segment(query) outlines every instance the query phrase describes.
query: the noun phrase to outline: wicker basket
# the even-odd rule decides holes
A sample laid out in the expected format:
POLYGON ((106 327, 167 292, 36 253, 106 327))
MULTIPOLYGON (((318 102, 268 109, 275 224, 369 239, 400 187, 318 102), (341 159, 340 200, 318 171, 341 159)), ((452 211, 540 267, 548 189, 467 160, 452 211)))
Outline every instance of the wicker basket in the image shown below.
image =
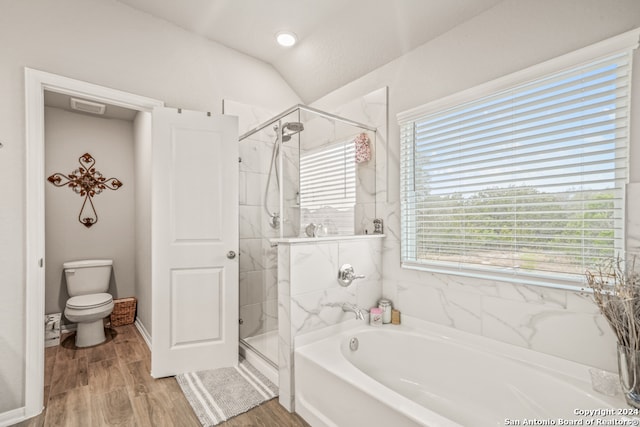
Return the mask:
POLYGON ((126 298, 114 299, 114 308, 110 317, 111 327, 118 326, 127 325, 133 323, 135 319, 136 305, 137 301, 135 297, 130 297, 126 298))

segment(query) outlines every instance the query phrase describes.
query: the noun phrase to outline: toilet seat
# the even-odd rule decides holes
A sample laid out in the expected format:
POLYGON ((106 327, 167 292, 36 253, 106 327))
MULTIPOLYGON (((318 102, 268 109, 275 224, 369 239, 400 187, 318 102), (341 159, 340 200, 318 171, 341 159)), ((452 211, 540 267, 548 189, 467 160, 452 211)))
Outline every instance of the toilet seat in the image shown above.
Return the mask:
POLYGON ((113 298, 111 294, 105 293, 99 293, 95 294, 80 295, 71 298, 66 302, 66 307, 79 310, 86 309, 99 308, 108 305, 113 302, 113 298))

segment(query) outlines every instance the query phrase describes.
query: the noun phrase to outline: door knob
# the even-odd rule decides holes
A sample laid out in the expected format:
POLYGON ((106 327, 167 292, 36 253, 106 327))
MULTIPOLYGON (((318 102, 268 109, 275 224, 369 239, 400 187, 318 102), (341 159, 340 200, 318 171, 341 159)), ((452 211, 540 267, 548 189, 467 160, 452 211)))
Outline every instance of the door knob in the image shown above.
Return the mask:
POLYGON ((236 253, 233 251, 229 251, 226 256, 227 256, 228 259, 234 259, 236 257, 236 253))

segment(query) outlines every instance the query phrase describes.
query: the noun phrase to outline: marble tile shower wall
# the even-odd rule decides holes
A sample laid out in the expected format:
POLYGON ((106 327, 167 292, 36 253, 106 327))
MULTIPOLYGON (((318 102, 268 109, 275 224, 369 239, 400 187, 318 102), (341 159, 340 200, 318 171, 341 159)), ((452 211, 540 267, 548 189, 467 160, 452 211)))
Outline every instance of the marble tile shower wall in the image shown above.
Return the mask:
POLYGON ((317 105, 318 108, 332 113, 376 128, 375 138, 368 132, 372 140, 373 145, 372 149, 375 162, 360 164, 357 179, 357 203, 355 208, 356 226, 356 234, 363 234, 365 230, 370 232, 374 218, 381 218, 388 198, 387 168, 388 156, 388 87, 383 87, 341 105, 329 108, 323 105, 317 105), (375 178, 370 177, 374 174, 375 178))
MULTIPOLYGON (((277 274, 276 251, 270 244, 269 239, 278 236, 278 231, 269 226, 269 216, 263 206, 264 190, 267 183, 268 165, 263 160, 270 154, 270 143, 254 139, 243 141, 240 147, 240 205, 239 209, 240 235, 240 316, 242 320, 240 327, 240 338, 261 334, 277 329, 277 274)), ((272 202, 269 207, 275 212, 277 204, 272 202)))
MULTIPOLYGON (((254 336, 277 329, 277 273, 276 248, 270 246, 269 239, 278 236, 278 231, 269 226, 269 217, 263 206, 263 202, 273 139, 275 138, 275 132, 268 130, 256 134, 241 143, 239 147, 240 162, 239 167, 239 196, 240 264, 239 290, 240 294, 240 316, 242 320, 240 327, 240 338, 254 336)), ((274 112, 225 99, 224 104, 224 113, 239 116, 239 133, 243 134, 252 128, 274 116, 274 112)), ((278 209, 277 197, 269 201, 269 208, 273 211, 278 209)))
MULTIPOLYGON (((304 228, 300 225, 299 182, 299 176, 300 152, 298 140, 298 135, 292 137, 291 143, 285 143, 282 148, 283 152, 283 190, 282 188, 284 213, 283 218, 283 236, 295 237, 304 235, 304 228)), ((276 190, 273 194, 279 194, 276 190)))
MULTIPOLYGON (((357 236, 373 232, 373 220, 375 216, 376 188, 376 165, 377 159, 376 132, 370 131, 335 121, 330 118, 308 114, 312 119, 306 121, 305 125, 303 151, 314 151, 335 143, 353 141, 358 134, 365 132, 371 140, 371 160, 363 162, 357 164, 355 185, 356 193, 356 202, 354 208, 354 225, 353 232, 357 236)), ((354 114, 357 118, 350 116, 343 116, 353 120, 370 124, 361 120, 363 116, 361 111, 360 114, 354 114)), ((303 229, 307 224, 302 224, 303 229)))
MULTIPOLYGON (((278 234, 267 225, 269 218, 262 206, 262 200, 268 166, 274 136, 263 131, 257 140, 243 141, 240 147, 240 187, 241 255, 240 266, 242 301, 255 302, 240 307, 244 322, 241 328, 241 337, 272 328, 275 317, 271 315, 273 307, 274 280, 278 281, 276 296, 278 301, 279 337, 280 402, 287 408, 293 411, 293 381, 292 358, 296 335, 350 319, 353 314, 342 312, 342 304, 347 301, 366 308, 373 306, 382 293, 382 236, 377 236, 329 241, 310 241, 294 245, 279 243, 276 255, 268 240, 278 234), (340 287, 335 279, 341 262, 353 264, 358 274, 365 274, 367 278, 347 288, 340 287), (262 313, 268 314, 267 320, 261 323, 262 313), (274 272, 273 262, 278 262, 278 271, 274 272), (258 303, 261 296, 266 296, 266 302, 258 303)), ((377 127, 378 131, 372 140, 375 162, 359 165, 355 232, 362 235, 364 230, 371 231, 377 208, 386 200, 387 122, 387 88, 382 88, 331 111, 335 114, 377 127)), ((247 105, 225 100, 225 113, 239 116, 240 134, 275 116, 270 112, 247 105)), ((284 147, 285 177, 285 214, 288 219, 300 217, 287 184, 297 170, 299 152, 294 151, 294 144, 284 147)), ((302 227, 291 220, 285 227, 290 227, 288 236, 298 236, 302 227)), ((343 136, 337 125, 324 138, 343 136)), ((305 122, 305 137, 313 132, 314 124, 305 122)), ((322 127, 333 126, 330 122, 323 122, 322 127)), ((270 201, 270 210, 277 206, 270 201)))

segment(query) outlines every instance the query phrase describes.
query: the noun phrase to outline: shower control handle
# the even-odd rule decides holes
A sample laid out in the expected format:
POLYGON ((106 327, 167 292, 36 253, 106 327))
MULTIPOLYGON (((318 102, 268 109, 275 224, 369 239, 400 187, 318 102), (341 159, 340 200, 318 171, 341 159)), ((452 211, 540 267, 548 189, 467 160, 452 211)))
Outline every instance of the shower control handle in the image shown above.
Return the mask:
POLYGON ((349 264, 343 264, 340 268, 338 274, 338 281, 341 286, 345 287, 351 284, 353 280, 365 278, 365 275, 356 275, 354 272, 354 268, 349 264))
POLYGON ((229 251, 226 255, 228 259, 234 259, 236 257, 236 253, 233 251, 229 251))

